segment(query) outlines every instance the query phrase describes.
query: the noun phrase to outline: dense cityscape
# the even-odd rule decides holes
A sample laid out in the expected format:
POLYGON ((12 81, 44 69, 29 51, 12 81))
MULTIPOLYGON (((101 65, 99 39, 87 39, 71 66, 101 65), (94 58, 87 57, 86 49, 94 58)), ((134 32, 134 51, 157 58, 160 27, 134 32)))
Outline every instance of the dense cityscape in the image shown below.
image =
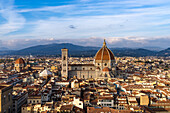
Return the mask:
POLYGON ((170 113, 170 0, 0 0, 0 113, 170 113))
POLYGON ((136 112, 145 113, 170 112, 170 57, 159 57, 155 56, 139 57, 116 57, 108 47, 104 39, 103 46, 98 51, 94 57, 69 57, 67 48, 61 49, 62 55, 59 57, 40 57, 29 55, 31 56, 9 56, 11 57, 2 56, 0 60, 0 86, 1 102, 0 112, 3 113, 132 113, 136 112))

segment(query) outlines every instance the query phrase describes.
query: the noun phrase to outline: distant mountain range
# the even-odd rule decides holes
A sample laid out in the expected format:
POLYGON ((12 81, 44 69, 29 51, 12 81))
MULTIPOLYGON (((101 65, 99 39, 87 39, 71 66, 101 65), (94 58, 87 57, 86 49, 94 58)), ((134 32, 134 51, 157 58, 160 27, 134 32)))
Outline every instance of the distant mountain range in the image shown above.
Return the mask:
MULTIPOLYGON (((61 49, 63 48, 67 48, 69 51, 69 55, 72 56, 94 56, 96 53, 101 47, 96 47, 84 46, 74 45, 69 43, 65 43, 59 44, 53 43, 55 44, 42 45, 34 46, 27 48, 19 50, 2 50, 0 51, 0 55, 34 55, 55 55, 60 56, 61 54, 61 49)), ((170 56, 170 48, 164 49, 166 50, 157 51, 149 50, 141 48, 136 49, 128 48, 110 48, 115 55, 116 56, 131 56, 135 57, 146 56, 170 56)))
POLYGON ((9 50, 8 48, 4 47, 0 47, 0 51, 4 51, 9 50))

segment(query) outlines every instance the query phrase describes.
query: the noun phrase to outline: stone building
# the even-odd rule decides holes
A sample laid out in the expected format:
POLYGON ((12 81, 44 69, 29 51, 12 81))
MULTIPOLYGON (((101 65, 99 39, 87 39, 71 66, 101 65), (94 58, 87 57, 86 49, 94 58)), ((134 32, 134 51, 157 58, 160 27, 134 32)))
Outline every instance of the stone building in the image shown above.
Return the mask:
POLYGON ((104 40, 102 48, 97 52, 94 58, 94 62, 90 64, 68 64, 68 49, 62 49, 62 77, 72 78, 72 77, 76 76, 78 78, 82 78, 86 79, 90 78, 99 79, 105 79, 109 78, 114 77, 116 76, 116 72, 115 57, 111 50, 108 48, 107 48, 105 40, 104 40))

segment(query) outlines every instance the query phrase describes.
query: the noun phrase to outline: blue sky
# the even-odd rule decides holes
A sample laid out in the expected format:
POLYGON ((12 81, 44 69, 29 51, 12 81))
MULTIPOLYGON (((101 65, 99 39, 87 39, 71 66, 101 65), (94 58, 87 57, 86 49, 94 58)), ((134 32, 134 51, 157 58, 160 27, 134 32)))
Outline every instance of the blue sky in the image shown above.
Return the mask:
POLYGON ((151 46, 165 48, 169 47, 170 37, 170 0, 105 0, 0 0, 0 47, 7 47, 11 49, 18 49, 41 44, 57 43, 68 42, 80 45, 101 46, 104 37, 110 47, 146 47, 151 46))

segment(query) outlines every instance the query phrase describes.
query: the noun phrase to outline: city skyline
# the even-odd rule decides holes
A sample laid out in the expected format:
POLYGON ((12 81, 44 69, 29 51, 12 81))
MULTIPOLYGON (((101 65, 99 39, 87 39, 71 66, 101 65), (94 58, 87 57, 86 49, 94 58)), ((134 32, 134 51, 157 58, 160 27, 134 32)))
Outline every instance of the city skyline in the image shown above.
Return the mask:
POLYGON ((36 2, 32 0, 27 1, 19 0, 0 0, 0 47, 6 47, 10 49, 20 49, 36 45, 44 44, 69 42, 74 44, 88 46, 100 46, 104 38, 107 40, 109 47, 158 47, 165 48, 169 47, 170 36, 169 27, 170 21, 169 17, 170 11, 169 13, 170 8, 169 7, 170 1, 153 0, 149 1, 143 0, 139 1, 135 0, 130 0, 118 1, 120 0, 111 1, 105 0, 107 1, 81 0, 75 0, 69 1, 65 0, 61 2, 53 0, 44 1, 38 0, 36 2), (97 40, 98 42, 94 44, 97 40))

